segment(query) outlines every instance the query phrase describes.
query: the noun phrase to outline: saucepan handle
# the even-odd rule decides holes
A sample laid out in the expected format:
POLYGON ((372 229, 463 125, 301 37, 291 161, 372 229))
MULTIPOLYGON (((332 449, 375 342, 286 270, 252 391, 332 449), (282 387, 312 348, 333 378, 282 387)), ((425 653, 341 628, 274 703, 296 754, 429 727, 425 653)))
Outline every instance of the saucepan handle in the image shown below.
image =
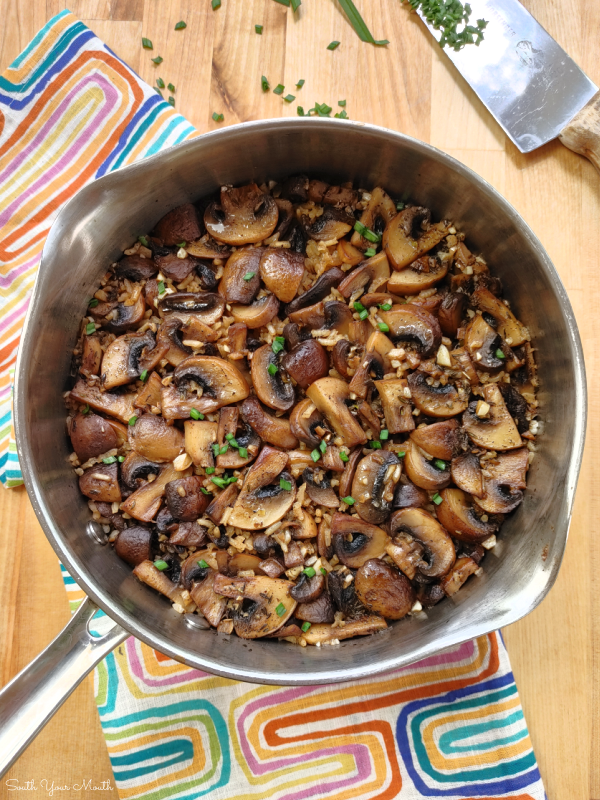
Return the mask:
POLYGON ((104 657, 129 636, 127 631, 107 618, 102 618, 102 636, 93 636, 87 627, 98 608, 90 599, 86 598, 66 626, 44 651, 0 691, 0 777, 4 774, 84 678, 104 657))

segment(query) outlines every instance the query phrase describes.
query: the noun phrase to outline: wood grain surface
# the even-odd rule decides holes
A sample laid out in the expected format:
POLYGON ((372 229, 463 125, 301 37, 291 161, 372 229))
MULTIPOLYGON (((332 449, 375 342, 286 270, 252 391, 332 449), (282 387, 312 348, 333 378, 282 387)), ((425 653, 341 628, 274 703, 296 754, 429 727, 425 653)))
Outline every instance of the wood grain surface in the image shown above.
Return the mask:
MULTIPOLYGON (((356 0, 374 36, 391 40, 387 49, 361 43, 343 16, 336 0, 304 0, 297 15, 272 0, 223 0, 219 11, 211 11, 210 0, 72 0, 68 7, 151 85, 159 76, 175 85, 176 107, 202 132, 218 127, 211 113, 224 113, 225 125, 247 120, 296 114, 297 102, 309 109, 317 101, 333 105, 345 98, 350 118, 377 123, 425 140, 456 157, 485 177, 516 207, 544 243, 570 294, 582 335, 590 388, 590 411, 585 456, 566 556, 555 587, 536 611, 504 632, 536 754, 550 800, 600 800, 600 532, 596 527, 600 509, 599 473, 600 365, 596 346, 600 341, 598 246, 600 239, 600 182, 592 165, 555 141, 525 157, 516 150, 416 19, 398 0, 356 0), (280 82, 298 99, 290 105, 274 94, 261 92, 260 76, 265 74, 273 86, 280 82), (141 49, 142 35, 154 41, 154 52, 141 49), (325 48, 334 38, 342 43, 333 53, 325 48), (149 59, 159 54, 165 59, 158 69, 149 59), (173 30, 179 19, 187 22, 185 31, 173 30), (255 35, 254 24, 264 24, 263 36, 255 35), (293 87, 301 77, 307 82, 299 92, 293 87)), ((68 619, 68 608, 56 558, 40 530, 24 490, 0 491, 0 562, 4 568, 0 589, 0 678, 4 683, 48 643, 68 619)), ((65 784, 87 776, 98 783, 112 776, 89 680, 78 689, 7 776, 23 781, 44 778, 65 784)), ((525 5, 592 78, 600 84, 597 33, 600 27, 600 3, 587 0, 525 0, 525 5)), ((0 71, 10 64, 50 16, 67 7, 66 0, 0 0, 0 71)), ((59 792, 62 799, 88 796, 81 792, 59 792)), ((116 797, 116 792, 89 792, 90 797, 116 797)), ((2 780, 0 797, 9 796, 2 780)))

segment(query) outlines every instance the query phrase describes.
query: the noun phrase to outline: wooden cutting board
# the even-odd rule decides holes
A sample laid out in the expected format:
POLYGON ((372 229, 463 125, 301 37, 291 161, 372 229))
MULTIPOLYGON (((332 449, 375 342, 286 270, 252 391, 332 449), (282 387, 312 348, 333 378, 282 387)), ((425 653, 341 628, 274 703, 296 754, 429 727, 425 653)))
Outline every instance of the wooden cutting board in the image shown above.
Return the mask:
MULTIPOLYGON (((455 156, 487 179, 516 207, 544 243, 569 292, 580 327, 591 390, 587 445, 566 556, 555 588, 536 611, 504 632, 540 769, 550 800, 600 800, 600 528, 595 514, 600 511, 599 396, 600 362, 595 346, 600 342, 600 297, 598 246, 600 242, 600 177, 588 162, 554 142, 525 157, 518 152, 439 50, 417 18, 398 0, 356 0, 374 36, 391 40, 387 49, 361 43, 343 16, 336 0, 304 0, 297 15, 272 0, 222 0, 222 7, 213 13, 209 0, 70 0, 0 0, 0 71, 7 67, 52 15, 68 7, 151 85, 159 75, 176 86, 176 107, 202 132, 219 127, 211 118, 213 112, 225 114, 224 126, 242 121, 296 114, 297 102, 308 108, 323 101, 337 109, 339 100, 346 100, 349 117, 386 126, 422 139, 455 156), (265 74, 273 86, 280 82, 298 99, 290 105, 274 94, 261 92, 260 76, 265 74), (141 49, 142 35, 154 41, 154 53, 141 49), (149 60, 158 53, 165 59, 158 70, 149 60), (325 48, 334 39, 342 43, 333 53, 325 48), (186 20, 186 31, 173 31, 178 20, 186 20), (254 24, 264 25, 263 36, 254 34, 254 24), (293 87, 302 77, 306 83, 299 92, 293 87)), ((69 617, 57 560, 41 532, 24 490, 0 490, 0 559, 4 579, 0 583, 0 682, 6 682, 50 641, 69 617)), ((98 784, 112 776, 90 685, 86 680, 7 775, 20 781, 46 778, 65 783, 87 775, 98 784)), ((600 28, 600 3, 588 0, 525 0, 525 5, 592 78, 600 84, 597 32, 600 28)), ((83 797, 82 793, 60 792, 61 799, 83 797)), ((89 792, 89 796, 106 796, 110 793, 89 792)), ((2 780, 0 797, 8 796, 2 780)))

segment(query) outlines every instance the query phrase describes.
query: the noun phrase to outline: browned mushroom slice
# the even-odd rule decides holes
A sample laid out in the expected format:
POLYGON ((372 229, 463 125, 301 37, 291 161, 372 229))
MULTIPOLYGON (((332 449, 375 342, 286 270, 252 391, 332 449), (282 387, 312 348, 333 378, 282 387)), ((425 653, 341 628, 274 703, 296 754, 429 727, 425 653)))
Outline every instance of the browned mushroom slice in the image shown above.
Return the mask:
POLYGON ((161 504, 166 484, 188 473, 177 472, 172 465, 168 463, 163 469, 159 475, 154 481, 144 484, 126 499, 121 505, 121 510, 140 521, 151 522, 157 514, 161 504))
POLYGON ((196 466, 206 467, 210 467, 214 466, 214 459, 212 446, 217 440, 218 424, 205 420, 193 420, 191 419, 184 422, 185 436, 185 449, 196 466))
POLYGON ((165 503, 174 518, 184 522, 192 522, 201 517, 208 504, 208 497, 201 492, 203 482, 200 477, 195 475, 170 481, 165 487, 165 503))
POLYGON ((135 490, 146 483, 150 475, 158 476, 163 468, 160 464, 150 461, 137 453, 132 449, 125 458, 121 466, 121 478, 128 487, 135 490))
POLYGON ((317 434, 316 429, 323 427, 323 417, 310 398, 305 398, 298 403, 293 409, 290 415, 290 429, 293 435, 312 448, 318 447, 322 438, 317 434))
POLYGON ((269 294, 259 299, 250 305, 234 304, 231 307, 231 315, 237 323, 244 323, 248 329, 254 329, 262 327, 268 324, 277 314, 279 310, 279 302, 274 294, 269 294))
POLYGON ((112 311, 110 315, 110 320, 107 320, 106 327, 111 333, 120 334, 125 332, 130 328, 138 324, 143 320, 146 309, 144 295, 140 292, 135 302, 128 306, 127 301, 118 304, 112 311))
POLYGON ((153 372, 135 397, 134 405, 136 409, 149 409, 153 407, 160 408, 162 383, 160 376, 157 372, 153 372))
POLYGON ((306 175, 289 176, 282 186, 281 196, 295 204, 300 204, 305 202, 308 198, 309 180, 306 175))
POLYGON ((128 563, 132 566, 136 566, 143 561, 151 560, 152 556, 152 534, 149 529, 139 526, 134 526, 121 531, 114 544, 115 551, 120 558, 128 563))
POLYGON ((290 596, 299 603, 310 603, 317 599, 322 594, 325 589, 326 583, 325 578, 321 573, 317 573, 309 578, 305 573, 301 573, 300 577, 294 586, 289 590, 290 596))
POLYGON ((247 422, 260 438, 269 443, 285 449, 292 449, 298 446, 298 440, 291 430, 290 421, 267 414, 256 397, 249 397, 244 402, 241 409, 243 419, 247 422))
POLYGON ((127 433, 125 427, 115 423, 111 425, 109 421, 94 414, 78 414, 70 419, 68 431, 73 448, 81 463, 85 463, 88 459, 97 457, 108 451, 120 447, 119 439, 115 425, 118 425, 126 441, 127 433))
POLYGON ((318 342, 314 340, 309 340, 300 343, 282 358, 282 366, 286 371, 301 388, 305 389, 313 382, 327 375, 329 370, 329 360, 325 348, 318 342))
POLYGON ((202 396, 197 398, 194 407, 201 413, 212 412, 225 405, 231 404, 245 399, 249 393, 249 387, 244 377, 234 365, 219 358, 208 356, 190 356, 179 364, 174 371, 173 380, 176 386, 181 389, 193 383, 202 389, 202 396))
POLYGON ((390 520, 390 533, 393 539, 398 533, 406 533, 423 545, 427 561, 422 561, 419 565, 419 571, 424 575, 431 578, 438 577, 447 574, 454 564, 456 555, 453 543, 447 532, 437 520, 425 510, 418 508, 409 508, 394 512, 390 520))
POLYGON ((387 283, 387 291, 400 296, 415 295, 434 286, 445 277, 448 271, 449 261, 442 262, 435 258, 426 256, 415 260, 410 266, 397 271, 393 271, 391 276, 387 283))
POLYGON ((128 423, 129 419, 134 416, 136 411, 134 405, 135 394, 120 394, 108 392, 103 392, 96 386, 90 386, 83 380, 78 380, 70 393, 71 398, 89 406, 98 411, 102 411, 124 423, 128 423))
POLYGON ((174 208, 159 220, 154 229, 155 234, 166 246, 174 246, 184 241, 189 242, 196 240, 201 236, 201 232, 198 220, 196 209, 191 203, 187 203, 174 208))
POLYGON ((137 379, 145 367, 143 363, 145 354, 154 349, 156 345, 154 337, 150 330, 142 333, 137 332, 126 334, 117 338, 107 347, 102 360, 102 384, 104 388, 109 390, 125 384, 137 379))
POLYGON ((250 570, 261 573, 261 559, 257 556, 247 553, 237 553, 228 561, 228 570, 231 575, 236 575, 240 572, 250 571, 250 570))
POLYGON ((275 200, 269 195, 263 194, 255 182, 245 186, 237 187, 225 186, 221 188, 220 203, 211 203, 205 211, 204 220, 207 231, 217 241, 238 247, 242 245, 257 243, 271 236, 277 224, 279 213, 275 200))
MULTIPOLYGON (((395 204, 386 192, 380 187, 375 187, 372 192, 366 207, 362 213, 360 219, 361 224, 375 233, 382 233, 389 222, 395 217, 397 212, 395 204)), ((356 231, 352 235, 351 242, 353 246, 365 250, 373 245, 359 233, 356 231)))
POLYGON ((168 252, 163 255, 155 255, 155 262, 162 275, 176 283, 184 281, 192 272, 196 264, 196 260, 188 257, 180 258, 178 252, 168 252))
POLYGON ((353 314, 348 305, 340 301, 334 300, 324 301, 323 307, 324 319, 324 328, 330 330, 334 330, 343 335, 348 337, 350 330, 350 326, 354 321, 353 314))
POLYGON ((479 570, 479 566, 472 558, 463 556, 457 559, 451 572, 440 580, 440 584, 446 595, 450 597, 456 594, 470 576, 479 570))
POLYGON ((184 594, 182 589, 175 585, 166 574, 155 567, 152 561, 149 560, 140 562, 134 569, 133 573, 139 580, 164 595, 173 603, 177 603, 186 611, 193 609, 193 602, 184 594))
POLYGON ((338 243, 337 252, 340 259, 344 264, 348 264, 354 266, 364 260, 364 253, 360 250, 356 248, 346 239, 341 239, 338 243))
POLYGON ((372 386, 375 379, 382 379, 384 374, 383 360, 379 354, 375 352, 366 352, 361 358, 349 385, 349 391, 357 396, 358 398, 365 399, 372 386))
POLYGON ((296 541, 292 541, 287 545, 287 549, 285 550, 283 555, 285 568, 288 570, 302 565, 304 561, 304 557, 300 546, 296 541))
POLYGON ((522 446, 522 441, 516 425, 508 411, 497 385, 490 383, 483 388, 484 401, 472 401, 463 415, 463 427, 475 444, 488 450, 502 451, 514 449, 522 446), (482 405, 486 407, 482 409, 482 405))
POLYGON ((207 622, 214 627, 218 626, 225 613, 227 606, 227 598, 223 596, 215 591, 215 580, 218 573, 210 569, 205 571, 204 577, 197 575, 190 592, 190 596, 200 610, 207 622))
POLYGON ((335 242, 344 237, 352 228, 355 222, 354 217, 348 214, 345 210, 332 207, 327 207, 320 216, 313 220, 306 217, 302 217, 302 223, 307 235, 316 241, 335 242))
POLYGON ((411 584, 405 575, 378 558, 367 560, 359 569, 355 579, 355 588, 358 598, 368 610, 389 619, 401 619, 409 613, 415 602, 415 594, 411 584))
POLYGON ((206 511, 206 516, 216 524, 220 524, 226 510, 234 505, 240 489, 237 483, 228 485, 226 489, 219 493, 210 503, 206 511))
POLYGON ((238 432, 239 418, 239 408, 230 406, 221 409, 219 421, 217 441, 220 450, 225 450, 217 456, 217 467, 228 469, 239 469, 251 462, 258 453, 261 445, 261 439, 246 422, 243 426, 243 432, 238 432))
POLYGON ((330 292, 332 287, 337 286, 345 277, 344 273, 335 266, 322 274, 308 290, 291 301, 285 308, 285 313, 287 316, 299 310, 315 304, 324 299, 330 292))
POLYGON ((450 352, 451 360, 453 369, 461 373, 471 386, 479 385, 480 381, 480 377, 469 355, 463 346, 459 348, 456 348, 450 352))
POLYGON ((260 288, 260 276, 259 269, 263 248, 244 247, 231 254, 225 266, 218 290, 227 303, 240 303, 246 305, 250 304, 255 298, 260 288))
POLYGON ((379 558, 384 554, 389 538, 385 531, 374 525, 352 516, 338 512, 333 515, 331 526, 331 534, 334 551, 341 563, 348 567, 356 569, 371 558, 379 558))
POLYGON ((237 635, 246 639, 258 638, 272 634, 281 628, 293 614, 297 603, 288 593, 290 585, 288 581, 261 576, 250 578, 228 578, 222 574, 215 577, 215 591, 224 596, 239 601, 239 606, 233 611, 234 627, 237 635))
POLYGON ((386 548, 386 552, 402 572, 409 580, 413 580, 416 576, 417 570, 423 560, 424 546, 407 533, 400 533, 395 535, 394 539, 387 544, 386 548))
MULTIPOLYGON (((360 301, 365 308, 369 308, 373 306, 378 306, 387 304, 392 305, 397 298, 387 292, 379 291, 375 291, 373 292, 369 292, 361 297, 360 301)), ((394 345, 390 343, 392 349, 394 345)))
POLYGON ((402 468, 401 462, 395 454, 384 450, 380 450, 367 455, 359 461, 353 481, 351 495, 356 503, 353 508, 365 521, 375 524, 379 524, 385 521, 390 514, 396 486, 401 476, 402 468))
POLYGON ((480 288, 475 291, 471 297, 472 304, 483 312, 486 312, 496 319, 498 326, 498 332, 503 339, 512 347, 516 347, 529 340, 529 333, 525 327, 517 320, 508 307, 498 298, 493 295, 488 289, 480 288))
POLYGON ((362 456, 362 449, 357 448, 350 454, 340 479, 339 492, 339 497, 344 497, 351 496, 352 486, 358 463, 362 456))
POLYGON ((430 455, 435 458, 450 461, 455 454, 459 451, 460 446, 458 422, 454 419, 450 419, 424 426, 421 426, 412 432, 410 436, 411 440, 430 455))
POLYGON ((326 377, 320 379, 311 385, 306 391, 307 395, 328 420, 337 435, 342 438, 345 445, 350 448, 358 444, 363 444, 368 440, 362 428, 350 412, 345 402, 349 397, 349 387, 344 381, 334 378, 326 377))
POLYGON ((434 386, 427 383, 427 376, 422 372, 413 372, 407 378, 412 400, 416 407, 426 415, 438 418, 446 418, 454 416, 465 410, 468 405, 468 395, 462 386, 455 387, 451 382, 445 385, 434 386))
POLYGON ((186 548, 198 548, 205 544, 207 540, 207 529, 195 521, 183 521, 178 524, 176 530, 172 532, 169 538, 169 545, 180 546, 186 548))
POLYGON ((260 275, 267 289, 272 292, 282 303, 290 303, 296 295, 304 274, 304 257, 300 254, 287 249, 279 248, 268 248, 263 250, 260 260, 260 275))
POLYGON ((504 514, 513 510, 523 501, 523 491, 526 487, 526 477, 529 461, 529 451, 525 448, 513 452, 499 454, 496 459, 486 462, 486 475, 484 475, 484 496, 476 499, 476 504, 490 514, 504 514))
MULTIPOLYGON (((374 330, 369 337, 366 346, 367 352, 376 352, 383 362, 384 372, 394 371, 391 362, 394 358, 389 355, 394 348, 394 343, 383 333, 378 330, 374 330)), ((360 301, 364 304, 366 298, 362 297, 360 301)))
POLYGON ((307 493, 313 503, 329 508, 337 508, 339 504, 339 498, 335 491, 332 489, 330 480, 323 470, 318 467, 314 466, 305 468, 302 476, 307 488, 307 493))
POLYGON ((83 474, 79 479, 79 487, 81 492, 86 496, 95 501, 99 501, 108 503, 121 502, 121 492, 118 480, 118 467, 117 462, 109 465, 103 464, 94 465, 83 474))
POLYGON ((244 323, 235 323, 229 326, 226 342, 229 349, 228 358, 235 361, 243 358, 249 353, 246 346, 248 329, 244 323))
POLYGON ((296 311, 290 312, 289 317, 292 323, 296 324, 301 327, 305 327, 312 330, 317 329, 322 329, 325 324, 324 303, 320 300, 319 302, 296 311))
POLYGON ((301 519, 296 519, 292 522, 287 522, 286 527, 294 540, 302 540, 311 539, 317 537, 317 526, 314 517, 309 513, 303 510, 301 519))
POLYGON ((378 440, 381 432, 381 423, 377 414, 373 407, 365 401, 361 401, 358 405, 358 414, 363 421, 372 432, 373 439, 378 440))
POLYGON ((444 297, 439 308, 438 314, 438 318, 442 332, 446 336, 452 339, 456 337, 458 329, 461 325, 467 302, 467 297, 464 293, 452 292, 444 297))
POLYGON ((340 448, 332 444, 328 444, 322 458, 322 465, 324 469, 342 473, 345 469, 346 465, 344 461, 342 461, 340 448))
POLYGON ((183 324, 179 318, 171 318, 165 320, 160 327, 157 336, 157 347, 161 347, 164 356, 171 366, 176 366, 193 353, 192 349, 188 346, 183 344, 181 331, 183 324))
POLYGON ((501 350, 502 358, 498 357, 497 353, 502 343, 500 336, 484 319, 482 315, 476 315, 467 327, 464 339, 464 345, 472 360, 475 367, 488 372, 497 370, 505 366, 506 357, 501 350))
POLYGON ((470 543, 481 543, 498 531, 499 525, 497 521, 481 520, 482 513, 480 509, 473 505, 471 498, 459 489, 446 489, 441 492, 442 502, 436 507, 436 512, 439 522, 457 539, 470 543))
POLYGON ((335 618, 335 610, 330 595, 326 590, 314 600, 309 602, 300 602, 294 613, 295 618, 312 623, 323 623, 330 624, 334 622, 335 618))
MULTIPOLYGON (((399 483, 396 488, 393 504, 393 508, 397 509, 413 507, 421 507, 425 506, 430 502, 429 497, 426 491, 416 486, 413 483, 408 482, 404 483, 399 483)), ((401 480, 406 480, 406 477, 401 480)))
POLYGON ((446 236, 448 231, 444 224, 430 225, 431 213, 428 209, 422 207, 414 206, 403 210, 389 222, 383 234, 382 246, 394 268, 399 270, 407 266, 430 250, 446 236))
POLYGON ((296 491, 296 485, 291 475, 283 472, 288 462, 288 454, 269 446, 265 446, 256 461, 248 470, 241 490, 228 521, 228 524, 247 530, 256 530, 268 527, 282 518, 292 506, 296 491))
POLYGON ((158 267, 151 258, 146 258, 138 254, 125 256, 117 262, 114 268, 115 276, 120 279, 127 279, 131 281, 137 282, 150 279, 158 272, 158 267))
POLYGON ((254 389, 259 399, 269 407, 281 411, 289 410, 294 404, 295 396, 293 384, 286 379, 287 375, 278 365, 278 359, 270 345, 266 344, 254 352, 251 364, 251 373, 254 389))
POLYGON ((483 478, 479 458, 473 453, 465 453, 452 459, 451 468, 452 479, 458 488, 476 497, 482 497, 483 493, 483 478))
POLYGON ((528 418, 528 403, 521 393, 510 384, 502 383, 499 388, 506 405, 507 409, 515 421, 520 433, 524 433, 529 430, 530 422, 528 418))
POLYGON ((387 257, 382 251, 360 263, 355 269, 348 273, 342 282, 338 285, 338 290, 343 297, 349 298, 356 292, 364 288, 369 284, 369 291, 375 291, 386 284, 390 277, 390 269, 387 257))
POLYGON ((159 312, 161 316, 175 317, 181 320, 184 325, 195 319, 207 326, 214 325, 224 314, 225 301, 219 294, 211 292, 178 292, 174 294, 168 294, 159 301, 159 312))
POLYGON ((97 336, 85 336, 83 340, 83 349, 82 358, 79 370, 84 376, 88 377, 99 374, 103 355, 103 351, 97 336))
POLYGON ((393 306, 391 310, 379 313, 381 318, 389 327, 390 337, 395 341, 411 344, 423 358, 429 358, 437 351, 441 342, 441 331, 437 319, 431 314, 419 306, 411 304, 393 306))
POLYGON ((390 433, 399 433, 412 431, 415 427, 415 423, 410 402, 410 393, 406 379, 402 378, 375 381, 375 385, 380 397, 385 418, 386 427, 390 433))
POLYGON ((346 620, 343 628, 325 624, 313 624, 309 630, 303 634, 303 639, 310 645, 322 644, 326 642, 350 638, 361 635, 369 635, 388 627, 384 618, 376 615, 371 616, 365 616, 356 620, 346 620))
POLYGON ((136 452, 148 459, 157 463, 171 462, 184 450, 184 438, 180 430, 172 425, 168 425, 164 418, 151 414, 144 414, 135 421, 134 425, 129 425, 128 436, 130 445, 136 452))
POLYGON ((207 234, 197 240, 187 244, 186 249, 189 254, 198 258, 209 259, 213 259, 218 258, 224 260, 230 255, 230 248, 216 241, 207 234))
POLYGON ((448 485, 451 478, 449 464, 443 460, 435 459, 428 460, 421 449, 410 439, 404 444, 405 450, 404 467, 406 474, 415 485, 430 492, 436 492, 448 485))

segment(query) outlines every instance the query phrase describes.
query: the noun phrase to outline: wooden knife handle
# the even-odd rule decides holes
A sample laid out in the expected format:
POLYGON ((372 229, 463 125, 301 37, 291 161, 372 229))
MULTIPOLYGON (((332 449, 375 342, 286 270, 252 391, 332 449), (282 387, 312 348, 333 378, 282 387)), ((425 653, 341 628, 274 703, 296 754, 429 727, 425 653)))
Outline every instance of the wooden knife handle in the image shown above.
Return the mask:
POLYGON ((569 123, 559 135, 560 141, 571 150, 588 158, 600 173, 600 90, 569 123))

